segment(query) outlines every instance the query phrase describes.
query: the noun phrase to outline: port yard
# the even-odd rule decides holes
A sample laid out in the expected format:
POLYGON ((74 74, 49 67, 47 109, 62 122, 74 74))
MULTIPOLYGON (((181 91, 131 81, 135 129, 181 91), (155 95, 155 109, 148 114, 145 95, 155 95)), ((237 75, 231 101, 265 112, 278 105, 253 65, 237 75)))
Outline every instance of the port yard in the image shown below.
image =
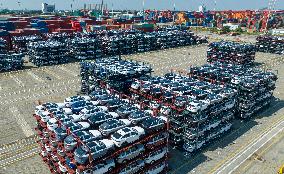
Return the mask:
MULTIPOLYGON (((38 145, 34 142, 37 138, 34 131, 35 123, 34 118, 31 117, 34 108, 40 101, 45 102, 50 101, 59 102, 69 96, 75 95, 79 92, 80 86, 79 63, 68 63, 68 64, 36 68, 28 64, 24 70, 12 72, 1 73, 0 80, 0 109, 1 113, 0 148, 0 173, 44 173, 48 170, 38 154, 39 150, 38 145)), ((267 173, 275 173, 283 158, 283 152, 281 145, 283 138, 275 134, 276 132, 283 133, 281 129, 277 129, 277 124, 281 125, 283 120, 284 94, 283 95, 284 87, 284 56, 273 54, 256 52, 256 65, 263 69, 271 69, 277 73, 279 78, 274 93, 276 99, 269 108, 255 117, 248 121, 236 120, 232 130, 218 141, 187 158, 184 157, 182 152, 175 149, 170 150, 170 159, 169 164, 171 173, 183 174, 184 173, 204 173, 225 172, 233 168, 235 173, 252 173, 256 167, 259 171, 267 171, 267 173), (274 126, 276 131, 271 133, 271 141, 261 147, 262 139, 270 130, 274 130, 274 126), (243 161, 238 168, 234 169, 234 158, 243 161), (250 147, 254 148, 252 156, 246 157, 245 155, 250 147), (258 143, 260 148, 256 148, 258 143)), ((204 64, 206 61, 206 55, 207 45, 203 45, 182 47, 156 51, 123 56, 124 59, 142 61, 146 62, 152 65, 155 75, 160 75, 170 71, 186 71, 190 65, 197 66, 204 64)), ((215 37, 206 33, 201 34, 208 35, 210 40, 216 39, 215 37)), ((238 36, 240 40, 248 41, 247 37, 238 36)), ((226 36, 224 39, 233 40, 237 38, 226 36)), ((255 42, 254 36, 250 36, 250 41, 255 42)))

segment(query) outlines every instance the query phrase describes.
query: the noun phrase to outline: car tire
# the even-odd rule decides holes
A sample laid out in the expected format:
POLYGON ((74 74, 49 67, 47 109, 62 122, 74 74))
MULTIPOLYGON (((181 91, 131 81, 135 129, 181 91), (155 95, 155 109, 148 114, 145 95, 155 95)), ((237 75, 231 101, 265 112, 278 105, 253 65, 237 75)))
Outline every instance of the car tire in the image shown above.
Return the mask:
POLYGON ((108 170, 109 173, 111 171, 115 168, 113 167, 109 167, 108 170))

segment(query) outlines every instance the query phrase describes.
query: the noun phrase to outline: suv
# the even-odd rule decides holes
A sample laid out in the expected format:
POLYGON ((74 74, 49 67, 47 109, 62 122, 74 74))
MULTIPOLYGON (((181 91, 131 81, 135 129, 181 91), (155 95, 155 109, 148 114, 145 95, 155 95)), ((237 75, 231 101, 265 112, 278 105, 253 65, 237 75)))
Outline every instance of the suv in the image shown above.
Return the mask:
POLYGON ((145 151, 144 145, 143 144, 139 144, 130 148, 126 151, 122 152, 117 158, 117 162, 120 163, 125 163, 129 160, 133 159, 138 156, 145 151))
POLYGON ((111 138, 116 146, 119 147, 120 147, 125 144, 131 143, 137 140, 143 135, 145 134, 145 132, 143 128, 136 126, 134 127, 126 127, 121 129, 117 131, 113 134, 112 133, 111 138))
POLYGON ((147 158, 145 158, 145 163, 150 164, 152 164, 156 161, 164 157, 167 152, 167 148, 163 148, 158 150, 157 151, 151 152, 147 158))
POLYGON ((115 119, 111 119, 107 121, 99 126, 99 130, 100 130, 102 134, 106 136, 120 129, 130 125, 132 123, 127 119, 118 119, 120 120, 115 119))
POLYGON ((114 143, 110 140, 106 139, 102 139, 104 140, 101 140, 89 142, 84 145, 79 146, 75 151, 74 154, 75 161, 80 164, 85 164, 89 158, 89 154, 91 154, 91 155, 94 160, 99 158, 105 155, 109 152, 114 148, 114 143))
POLYGON ((119 172, 119 174, 129 174, 138 173, 139 170, 145 166, 145 164, 143 160, 138 160, 128 165, 119 172))

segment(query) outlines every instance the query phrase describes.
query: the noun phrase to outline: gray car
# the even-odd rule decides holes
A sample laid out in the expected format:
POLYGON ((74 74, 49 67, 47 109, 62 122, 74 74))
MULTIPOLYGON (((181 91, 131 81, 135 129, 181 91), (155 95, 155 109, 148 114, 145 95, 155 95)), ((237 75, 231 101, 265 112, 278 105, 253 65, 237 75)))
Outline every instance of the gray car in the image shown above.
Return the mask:
POLYGON ((126 151, 122 152, 117 158, 117 162, 120 163, 125 163, 129 160, 133 159, 138 156, 145 151, 144 145, 140 144, 137 145, 132 147, 126 151))

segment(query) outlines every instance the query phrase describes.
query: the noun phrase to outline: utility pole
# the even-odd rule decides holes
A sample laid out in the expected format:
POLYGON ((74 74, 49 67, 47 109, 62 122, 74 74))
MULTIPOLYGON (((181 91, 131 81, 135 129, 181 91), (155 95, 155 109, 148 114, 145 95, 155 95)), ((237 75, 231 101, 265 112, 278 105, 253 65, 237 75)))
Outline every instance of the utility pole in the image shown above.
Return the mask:
POLYGON ((103 4, 104 6, 104 1, 102 0, 101 5, 101 9, 102 17, 104 13, 103 4))
POLYGON ((175 23, 175 17, 176 5, 174 1, 173 4, 173 15, 172 13, 173 17, 173 26, 175 23))
POLYGON ((142 7, 143 13, 143 20, 145 20, 145 7, 144 9, 145 5, 145 0, 142 1, 142 5, 143 9, 142 7))
POLYGON ((214 3, 214 11, 216 11, 217 4, 217 0, 215 0, 214 3))

